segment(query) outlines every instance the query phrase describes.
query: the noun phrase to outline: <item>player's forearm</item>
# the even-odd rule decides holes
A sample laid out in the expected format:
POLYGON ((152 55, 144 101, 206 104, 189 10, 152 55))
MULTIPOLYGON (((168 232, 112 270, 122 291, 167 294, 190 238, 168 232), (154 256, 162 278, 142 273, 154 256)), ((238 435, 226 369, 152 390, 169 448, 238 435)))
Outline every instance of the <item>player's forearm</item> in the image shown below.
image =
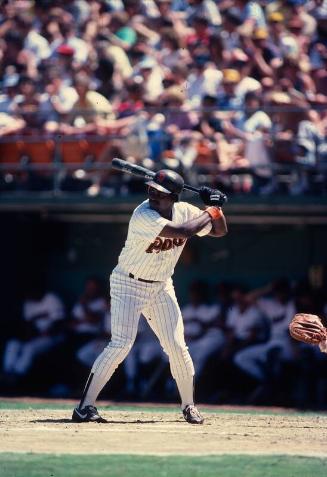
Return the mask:
POLYGON ((211 216, 205 210, 200 216, 196 218, 182 224, 178 225, 166 225, 160 234, 160 236, 171 238, 189 238, 195 235, 200 231, 207 225, 212 222, 211 216))
POLYGON ((209 235, 212 236, 217 237, 221 237, 227 234, 228 231, 225 217, 223 214, 221 217, 215 220, 212 220, 212 229, 209 235))

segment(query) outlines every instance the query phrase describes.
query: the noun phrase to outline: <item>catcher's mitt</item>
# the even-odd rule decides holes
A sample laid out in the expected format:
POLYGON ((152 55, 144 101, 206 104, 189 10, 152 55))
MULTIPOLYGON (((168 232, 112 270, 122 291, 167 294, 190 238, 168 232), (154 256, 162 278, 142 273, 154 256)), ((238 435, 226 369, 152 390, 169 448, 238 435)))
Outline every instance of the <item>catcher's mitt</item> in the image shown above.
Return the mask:
POLYGON ((325 328, 320 318, 316 315, 301 313, 297 313, 293 318, 289 326, 290 335, 295 339, 309 344, 318 345, 327 340, 327 328, 325 328))

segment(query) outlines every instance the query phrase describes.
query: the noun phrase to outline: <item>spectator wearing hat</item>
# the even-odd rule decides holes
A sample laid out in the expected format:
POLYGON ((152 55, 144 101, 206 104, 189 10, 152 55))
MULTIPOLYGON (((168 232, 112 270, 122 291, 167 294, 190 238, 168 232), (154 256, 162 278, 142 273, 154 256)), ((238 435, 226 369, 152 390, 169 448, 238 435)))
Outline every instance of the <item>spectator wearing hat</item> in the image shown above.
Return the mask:
POLYGON ((17 95, 17 88, 19 81, 19 76, 13 68, 10 73, 10 70, 4 75, 3 80, 1 84, 2 93, 0 95, 0 112, 9 114, 12 112, 14 103, 15 103, 15 99, 17 95))
POLYGON ((144 83, 144 92, 146 98, 150 100, 156 100, 160 96, 163 91, 163 73, 161 68, 153 57, 146 56, 137 64, 134 70, 134 74, 139 75, 143 78, 144 83))
POLYGON ((195 115, 190 112, 188 106, 185 102, 186 98, 184 93, 176 86, 172 86, 174 87, 169 88, 162 94, 160 98, 163 109, 165 120, 164 126, 167 132, 173 134, 179 131, 184 130, 192 130, 195 123, 196 119, 195 115))
POLYGON ((230 68, 226 68, 222 70, 222 80, 217 96, 217 102, 219 110, 222 111, 229 112, 226 114, 224 114, 224 118, 231 117, 235 116, 237 110, 238 110, 242 107, 243 101, 242 97, 236 93, 236 88, 242 78, 238 70, 230 68))
POLYGON ((192 32, 185 37, 186 44, 192 54, 193 50, 198 47, 208 47, 209 43, 210 33, 209 26, 209 22, 207 18, 202 16, 194 16, 192 20, 192 32))
POLYGON ((284 14, 280 11, 273 11, 267 15, 267 19, 268 37, 266 41, 267 46, 273 53, 276 58, 282 58, 284 53, 282 38, 288 35, 285 25, 285 19, 284 14))
POLYGON ((249 0, 236 0, 231 4, 239 10, 242 21, 242 24, 239 29, 240 34, 246 36, 250 36, 256 28, 266 28, 266 22, 264 12, 258 1, 249 0))
POLYGON ((61 77, 65 85, 72 86, 73 82, 73 77, 77 67, 76 63, 73 62, 74 50, 73 48, 65 43, 63 43, 57 47, 50 61, 46 63, 46 67, 50 65, 58 69, 61 77))
MULTIPOLYGON (((253 77, 251 73, 252 65, 249 56, 246 52, 247 38, 243 37, 242 40, 243 44, 242 44, 241 48, 232 50, 230 60, 226 66, 225 70, 233 70, 238 72, 239 77, 235 83, 235 94, 242 99, 247 92, 252 91, 261 91, 261 85, 259 81, 253 77)), ((235 72, 231 75, 234 76, 235 78, 235 72)), ((230 74, 226 73, 229 77, 230 74)))
POLYGON ((269 34, 267 29, 259 28, 253 31, 251 38, 244 38, 244 45, 246 45, 245 51, 248 57, 248 61, 251 66, 249 70, 249 75, 259 81, 264 77, 272 77, 274 72, 271 63, 276 56, 274 50, 270 46, 267 40, 268 40, 269 34))
POLYGON ((91 48, 83 39, 78 36, 75 24, 73 19, 70 21, 63 21, 59 23, 61 33, 64 39, 63 44, 73 50, 73 58, 72 58, 76 68, 85 64, 88 60, 91 48))

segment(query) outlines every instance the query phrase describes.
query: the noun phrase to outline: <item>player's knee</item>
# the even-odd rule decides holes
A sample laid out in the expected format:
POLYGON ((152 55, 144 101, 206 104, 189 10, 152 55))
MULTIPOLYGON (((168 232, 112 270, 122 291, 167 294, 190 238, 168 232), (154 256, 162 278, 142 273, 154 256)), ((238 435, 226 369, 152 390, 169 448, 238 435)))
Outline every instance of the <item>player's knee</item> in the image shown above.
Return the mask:
POLYGON ((169 357, 177 356, 182 358, 188 355, 189 354, 188 349, 185 343, 179 343, 181 342, 174 341, 174 342, 167 344, 167 345, 164 349, 164 350, 169 357))
POLYGON ((127 338, 115 337, 117 338, 112 338, 112 339, 109 343, 106 348, 112 349, 113 348, 123 350, 127 352, 129 352, 131 349, 133 345, 134 341, 135 340, 131 338, 127 338))

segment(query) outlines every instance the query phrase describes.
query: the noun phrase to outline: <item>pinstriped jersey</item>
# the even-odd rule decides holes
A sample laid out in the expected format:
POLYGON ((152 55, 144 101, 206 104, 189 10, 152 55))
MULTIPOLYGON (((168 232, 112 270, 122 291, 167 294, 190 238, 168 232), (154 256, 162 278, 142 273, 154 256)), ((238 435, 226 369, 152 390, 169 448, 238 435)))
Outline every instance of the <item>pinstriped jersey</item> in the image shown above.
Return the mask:
MULTIPOLYGON (((163 217, 156 211, 150 208, 149 201, 145 200, 134 211, 129 223, 128 233, 126 241, 118 260, 118 267, 127 273, 133 273, 136 277, 156 281, 165 281, 172 276, 176 264, 186 243, 186 238, 170 238, 160 237, 159 234, 168 223, 181 224, 197 217, 202 214, 202 210, 186 202, 177 202, 173 205, 171 221, 163 217)), ((211 231, 211 222, 196 235, 203 236, 207 234, 211 231)))

